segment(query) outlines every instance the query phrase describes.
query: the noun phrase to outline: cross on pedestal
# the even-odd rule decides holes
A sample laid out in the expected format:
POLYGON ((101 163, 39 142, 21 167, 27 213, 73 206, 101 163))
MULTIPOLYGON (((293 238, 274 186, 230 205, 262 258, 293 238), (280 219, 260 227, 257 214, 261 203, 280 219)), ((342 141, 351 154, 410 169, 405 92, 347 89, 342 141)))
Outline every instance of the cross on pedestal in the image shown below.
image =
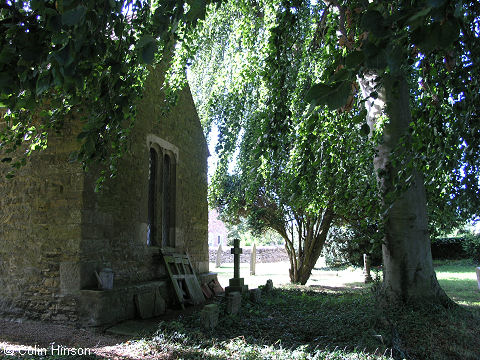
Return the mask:
POLYGON ((240 292, 240 293, 248 291, 248 286, 244 284, 244 279, 240 277, 240 254, 242 253, 242 249, 240 247, 240 239, 234 239, 234 246, 231 250, 231 252, 234 256, 234 277, 229 280, 229 285, 225 289, 226 294, 233 292, 240 292))

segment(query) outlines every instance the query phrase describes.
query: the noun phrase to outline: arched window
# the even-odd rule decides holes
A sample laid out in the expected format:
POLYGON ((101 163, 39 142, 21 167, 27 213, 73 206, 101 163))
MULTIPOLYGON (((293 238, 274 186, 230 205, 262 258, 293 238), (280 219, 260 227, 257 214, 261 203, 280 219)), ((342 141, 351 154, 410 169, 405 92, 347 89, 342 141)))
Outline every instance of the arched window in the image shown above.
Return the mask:
POLYGON ((148 220, 147 245, 152 246, 157 245, 157 241, 156 237, 157 233, 157 223, 156 219, 157 215, 157 192, 158 186, 157 182, 158 172, 158 156, 157 152, 154 148, 150 148, 149 155, 149 179, 148 202, 148 220))
POLYGON ((163 185, 162 196, 162 245, 166 247, 175 247, 175 208, 176 186, 176 175, 175 158, 170 152, 166 151, 163 156, 162 173, 163 173, 162 180, 163 185))

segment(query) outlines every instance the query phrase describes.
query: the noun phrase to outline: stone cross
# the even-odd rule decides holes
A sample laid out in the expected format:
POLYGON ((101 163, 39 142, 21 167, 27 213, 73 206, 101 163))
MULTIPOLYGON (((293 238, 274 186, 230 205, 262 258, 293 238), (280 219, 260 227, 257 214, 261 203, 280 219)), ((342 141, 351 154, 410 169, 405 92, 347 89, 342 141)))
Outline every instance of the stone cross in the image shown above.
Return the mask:
POLYGON ((240 277, 240 254, 242 253, 242 249, 240 247, 240 239, 234 239, 234 246, 231 250, 231 252, 234 256, 234 277, 229 280, 229 286, 224 289, 227 295, 231 292, 238 292, 242 293, 248 291, 248 286, 244 284, 244 279, 240 277))
POLYGON ((239 280, 240 276, 240 255, 243 251, 240 247, 240 240, 238 239, 234 239, 234 246, 231 250, 231 252, 234 256, 234 278, 239 280))
POLYGON ((367 254, 363 254, 364 260, 364 282, 367 283, 372 282, 373 280, 370 273, 370 259, 368 255, 367 254))
POLYGON ((252 249, 250 263, 250 275, 255 275, 256 269, 256 244, 254 244, 252 249))
POLYGON ((222 263, 222 259, 223 251, 222 246, 223 245, 219 244, 216 257, 216 267, 219 268, 220 268, 222 263))
POLYGON ((480 267, 477 267, 476 270, 477 279, 478 283, 479 291, 480 289, 480 267))

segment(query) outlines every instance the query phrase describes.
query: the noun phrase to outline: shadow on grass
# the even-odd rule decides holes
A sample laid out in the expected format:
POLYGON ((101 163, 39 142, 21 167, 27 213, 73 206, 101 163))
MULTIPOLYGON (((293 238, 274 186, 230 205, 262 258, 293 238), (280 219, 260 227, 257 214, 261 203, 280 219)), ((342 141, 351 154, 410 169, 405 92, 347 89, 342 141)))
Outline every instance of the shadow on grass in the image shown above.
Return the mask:
MULTIPOLYGON (((182 317, 178 321, 161 324, 158 334, 176 343, 180 342, 185 350, 193 348, 211 353, 217 351, 225 351, 233 357, 244 358, 248 357, 241 351, 260 351, 257 349, 273 349, 277 351, 301 349, 305 353, 312 357, 315 351, 326 351, 330 349, 344 349, 348 352, 355 352, 360 349, 367 358, 381 358, 377 355, 392 352, 395 358, 420 359, 477 359, 480 342, 475 330, 480 328, 480 318, 463 308, 448 309, 432 306, 426 306, 422 308, 385 309, 378 305, 371 291, 317 286, 303 287, 291 285, 264 295, 260 304, 243 301, 241 315, 225 315, 225 303, 219 302, 220 318, 218 326, 214 330, 204 331, 198 315, 182 317), (228 348, 235 339, 241 339, 242 345, 238 347, 234 356, 228 348)), ((349 359, 349 357, 339 357, 339 359, 349 359)))

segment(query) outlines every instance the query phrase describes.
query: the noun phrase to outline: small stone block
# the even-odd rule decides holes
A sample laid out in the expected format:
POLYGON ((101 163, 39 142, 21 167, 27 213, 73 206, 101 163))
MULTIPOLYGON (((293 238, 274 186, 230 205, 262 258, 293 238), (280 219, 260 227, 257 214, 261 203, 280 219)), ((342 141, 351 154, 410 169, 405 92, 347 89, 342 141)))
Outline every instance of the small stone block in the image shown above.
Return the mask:
POLYGON ((250 300, 255 303, 259 303, 261 300, 261 290, 257 288, 253 289, 252 289, 249 291, 250 295, 250 300))
POLYGON ((476 270, 477 280, 479 289, 480 291, 480 267, 477 267, 476 270))
POLYGON ((215 328, 218 324, 219 312, 218 306, 215 304, 209 304, 204 307, 200 313, 200 317, 202 324, 205 329, 211 329, 215 328))
POLYGON ((233 315, 239 313, 241 308, 241 302, 242 298, 240 292, 232 292, 227 295, 226 299, 227 303, 226 310, 227 314, 231 314, 233 315))
POLYGON ((272 291, 273 289, 273 281, 270 279, 268 279, 265 286, 265 291, 268 292, 272 291))

